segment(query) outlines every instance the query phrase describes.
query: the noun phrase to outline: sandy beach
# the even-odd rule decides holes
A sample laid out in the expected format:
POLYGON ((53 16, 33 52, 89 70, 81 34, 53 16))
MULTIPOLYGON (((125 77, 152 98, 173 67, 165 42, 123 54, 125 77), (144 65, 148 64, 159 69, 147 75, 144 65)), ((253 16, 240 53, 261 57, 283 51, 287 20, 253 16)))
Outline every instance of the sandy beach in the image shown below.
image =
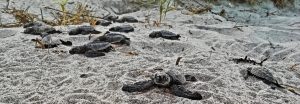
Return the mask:
MULTIPOLYGON (((120 0, 82 0, 97 11, 94 15, 101 16, 108 14, 102 7, 112 6, 108 9, 117 11, 119 17, 126 16, 132 16, 141 21, 145 21, 145 15, 149 15, 152 23, 114 23, 106 27, 97 25, 95 29, 103 33, 97 34, 91 34, 93 39, 89 40, 89 35, 68 35, 69 30, 81 25, 55 26, 54 28, 63 31, 61 34, 51 34, 54 43, 60 39, 71 41, 74 45, 70 46, 60 45, 54 48, 46 49, 37 48, 31 40, 41 36, 23 33, 24 27, 0 28, 0 103, 9 104, 128 104, 169 104, 173 103, 182 104, 300 104, 300 84, 300 0, 295 0, 295 9, 278 9, 271 4, 266 3, 262 6, 246 7, 242 5, 230 7, 235 4, 223 3, 213 6, 212 12, 208 12, 200 14, 192 14, 184 7, 189 4, 199 5, 192 0, 183 1, 181 6, 175 10, 168 12, 163 22, 168 25, 153 26, 152 21, 159 18, 158 7, 144 9, 127 4, 120 0), (185 88, 198 92, 203 95, 203 100, 193 100, 172 95, 163 89, 155 88, 149 91, 129 93, 121 90, 123 85, 149 79, 151 75, 155 73, 157 68, 165 70, 177 70, 184 74, 194 75, 198 81, 186 84, 185 88), (100 57, 89 58, 79 54, 70 54, 69 50, 73 47, 88 43, 102 35, 112 27, 122 25, 130 25, 134 27, 134 32, 122 33, 131 40, 130 46, 115 46, 115 51, 109 52, 100 57), (242 70, 249 68, 264 68, 270 71, 279 83, 295 87, 294 93, 286 89, 272 89, 271 86, 259 79, 250 77, 246 80, 242 74, 242 70), (182 35, 178 40, 171 40, 160 38, 149 38, 149 33, 159 30, 166 30, 182 35), (245 56, 257 62, 267 58, 262 66, 245 63, 237 63, 231 60, 237 58, 244 58, 245 56), (226 17, 214 14, 226 8, 227 13, 226 17), (266 7, 270 12, 277 11, 274 15, 265 17, 266 7), (241 10, 248 10, 250 7, 256 12, 237 12, 241 10), (178 65, 174 65, 178 57, 182 57, 178 65), (225 18, 234 16, 235 18, 225 18), (83 73, 86 77, 82 78, 83 73)), ((31 4, 29 12, 39 14, 39 8, 45 6, 59 7, 55 3, 44 0, 20 0, 11 2, 10 7, 25 8, 31 4)), ((11 14, 1 13, 0 19, 3 24, 15 22, 11 14)), ((1 0, 0 6, 5 7, 7 1, 1 0)), ((67 6, 71 6, 74 0, 70 0, 67 6)), ((46 12, 43 17, 52 18, 46 12)), ((87 22, 82 25, 90 25, 87 22)))

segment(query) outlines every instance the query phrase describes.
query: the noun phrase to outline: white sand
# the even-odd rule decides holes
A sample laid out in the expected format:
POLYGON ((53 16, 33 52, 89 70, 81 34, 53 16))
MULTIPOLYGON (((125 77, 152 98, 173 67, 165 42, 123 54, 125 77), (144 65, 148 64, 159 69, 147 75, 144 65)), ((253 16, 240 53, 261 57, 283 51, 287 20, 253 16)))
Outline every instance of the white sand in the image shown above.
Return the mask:
MULTIPOLYGON (((239 72, 249 67, 261 67, 248 64, 237 64, 229 60, 233 58, 240 58, 246 56, 258 61, 270 55, 270 58, 264 63, 263 67, 268 68, 282 83, 300 88, 300 66, 294 68, 296 69, 291 71, 290 67, 300 63, 300 24, 290 25, 296 22, 300 22, 300 17, 286 17, 274 16, 271 18, 259 20, 261 24, 253 26, 241 24, 240 30, 232 27, 238 23, 226 21, 222 22, 216 20, 215 18, 225 19, 219 16, 208 13, 200 15, 185 15, 179 10, 169 12, 165 22, 173 27, 163 26, 159 27, 147 26, 143 23, 139 23, 129 24, 135 27, 135 32, 124 34, 131 39, 131 46, 116 47, 116 51, 107 53, 104 57, 90 58, 80 55, 71 55, 67 52, 72 47, 62 46, 48 50, 35 48, 35 43, 30 40, 39 36, 23 34, 23 28, 18 28, 0 29, 0 103, 49 103, 53 104, 60 103, 64 104, 73 103, 91 104, 112 103, 135 103, 139 104, 154 103, 178 103, 197 104, 201 103, 208 104, 224 103, 229 104, 243 103, 256 104, 267 104, 272 103, 281 104, 285 103, 290 104, 300 104, 300 96, 285 90, 273 90, 266 84, 259 80, 251 78, 246 81, 239 72), (172 69, 178 70, 183 73, 195 75, 200 81, 186 85, 188 89, 201 92, 204 96, 204 100, 192 100, 172 95, 161 89, 156 89, 142 93, 128 93, 121 90, 122 85, 126 83, 133 83, 141 80, 148 79, 151 74, 155 72, 153 69, 159 67, 167 70, 172 69), (148 37, 148 34, 156 30, 168 30, 182 35, 181 40, 152 39, 148 37), (176 57, 184 57, 180 62, 179 66, 175 66, 176 57), (128 55, 127 52, 138 52, 137 56, 128 55), (79 76, 84 73, 88 74, 88 78, 80 78, 79 76), (202 26, 209 29, 202 29, 196 28, 202 26), (275 48, 271 48, 270 41, 275 48), (53 51, 63 51, 58 53, 53 51)), ((52 34, 53 40, 61 39, 73 41, 75 47, 89 42, 88 37, 83 35, 73 36, 64 33, 62 34, 52 34)), ((133 15, 143 22, 146 11, 139 11, 123 15, 133 15)), ((113 26, 123 25, 118 23, 115 23, 108 27, 97 26, 96 29, 104 32, 113 26)), ((150 9, 150 11, 153 20, 158 10, 150 9)), ((68 30, 74 26, 67 27, 56 27, 57 29, 68 30)), ((94 35, 94 38, 101 35, 94 35)))

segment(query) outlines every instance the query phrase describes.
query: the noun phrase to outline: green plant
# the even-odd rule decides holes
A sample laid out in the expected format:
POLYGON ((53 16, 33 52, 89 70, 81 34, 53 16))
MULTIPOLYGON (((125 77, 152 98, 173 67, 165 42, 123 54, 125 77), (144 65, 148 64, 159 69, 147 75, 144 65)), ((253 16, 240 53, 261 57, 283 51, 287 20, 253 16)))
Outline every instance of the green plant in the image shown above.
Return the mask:
POLYGON ((165 17, 167 12, 170 11, 170 7, 174 2, 175 4, 175 0, 160 0, 159 9, 159 15, 160 15, 159 19, 159 23, 163 22, 162 21, 162 18, 165 17))

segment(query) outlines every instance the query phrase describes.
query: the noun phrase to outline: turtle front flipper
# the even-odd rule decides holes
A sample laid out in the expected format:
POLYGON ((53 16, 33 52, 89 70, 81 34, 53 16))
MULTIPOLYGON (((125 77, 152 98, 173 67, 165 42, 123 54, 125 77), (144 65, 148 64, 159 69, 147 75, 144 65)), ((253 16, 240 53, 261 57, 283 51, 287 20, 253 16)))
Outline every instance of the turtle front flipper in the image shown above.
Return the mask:
POLYGON ((148 81, 143 81, 137 82, 133 84, 129 84, 125 85, 122 87, 122 91, 131 92, 142 92, 148 90, 150 90, 154 85, 153 81, 151 80, 146 80, 148 81))
POLYGON ((103 52, 101 52, 93 50, 90 50, 86 52, 83 54, 87 57, 94 57, 105 56, 105 53, 103 52))
POLYGON ((179 97, 182 97, 194 100, 200 100, 202 99, 202 95, 200 93, 196 92, 194 92, 190 91, 183 86, 181 85, 172 85, 171 88, 172 94, 173 94, 179 97))

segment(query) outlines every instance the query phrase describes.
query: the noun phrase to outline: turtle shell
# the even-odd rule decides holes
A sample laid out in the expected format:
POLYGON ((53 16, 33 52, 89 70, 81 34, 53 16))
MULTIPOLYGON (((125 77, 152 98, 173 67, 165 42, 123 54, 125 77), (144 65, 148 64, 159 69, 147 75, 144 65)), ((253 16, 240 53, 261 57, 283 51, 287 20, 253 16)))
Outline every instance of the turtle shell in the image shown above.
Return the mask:
POLYGON ((276 84, 278 84, 278 83, 277 81, 269 70, 265 68, 249 68, 247 69, 248 75, 250 75, 263 80, 269 82, 276 84))
POLYGON ((171 82, 172 84, 181 85, 185 84, 186 83, 186 79, 185 76, 178 71, 176 70, 170 70, 166 72, 171 78, 172 79, 171 82))
POLYGON ((85 26, 80 26, 76 28, 69 31, 69 35, 76 35, 80 34, 84 35, 89 34, 98 34, 102 32, 95 30, 95 28, 91 26, 87 26, 83 25, 85 26))
POLYGON ((55 28, 47 26, 30 26, 32 27, 27 27, 24 31, 25 34, 40 35, 43 33, 53 34, 54 33, 61 33, 61 31, 59 31, 55 30, 55 28))
POLYGON ((116 21, 118 18, 118 16, 117 16, 110 15, 105 17, 102 19, 109 21, 116 21))
POLYGON ((103 42, 99 43, 90 43, 83 46, 87 47, 89 50, 93 50, 103 52, 108 52, 112 50, 112 47, 110 43, 106 42, 103 42))
POLYGON ((124 23, 122 22, 134 23, 138 22, 138 20, 131 16, 124 16, 121 18, 116 20, 116 22, 117 22, 124 23))
POLYGON ((111 21, 103 20, 98 20, 95 24, 95 25, 108 26, 113 23, 111 21))
POLYGON ((101 42, 108 42, 114 44, 123 44, 130 45, 130 38, 129 38, 124 35, 116 33, 108 33, 104 35, 99 37, 95 40, 93 41, 94 43, 101 42))
POLYGON ((103 42, 99 43, 91 43, 85 44, 87 45, 73 47, 69 52, 71 54, 84 54, 89 51, 90 53, 94 53, 92 51, 102 52, 108 52, 112 50, 113 49, 110 43, 106 42, 103 42), (91 51, 89 50, 93 50, 91 51))
POLYGON ((42 23, 36 22, 30 22, 25 24, 24 23, 23 28, 26 28, 36 26, 38 27, 44 25, 42 23))
POLYGON ((121 25, 123 26, 118 26, 110 28, 109 31, 120 32, 125 32, 126 33, 135 31, 134 30, 134 28, 132 26, 128 25, 121 25))
POLYGON ((164 30, 160 30, 162 31, 154 31, 151 33, 149 35, 150 38, 158 38, 159 37, 172 40, 176 40, 180 39, 178 38, 181 37, 181 36, 172 32, 164 30))

